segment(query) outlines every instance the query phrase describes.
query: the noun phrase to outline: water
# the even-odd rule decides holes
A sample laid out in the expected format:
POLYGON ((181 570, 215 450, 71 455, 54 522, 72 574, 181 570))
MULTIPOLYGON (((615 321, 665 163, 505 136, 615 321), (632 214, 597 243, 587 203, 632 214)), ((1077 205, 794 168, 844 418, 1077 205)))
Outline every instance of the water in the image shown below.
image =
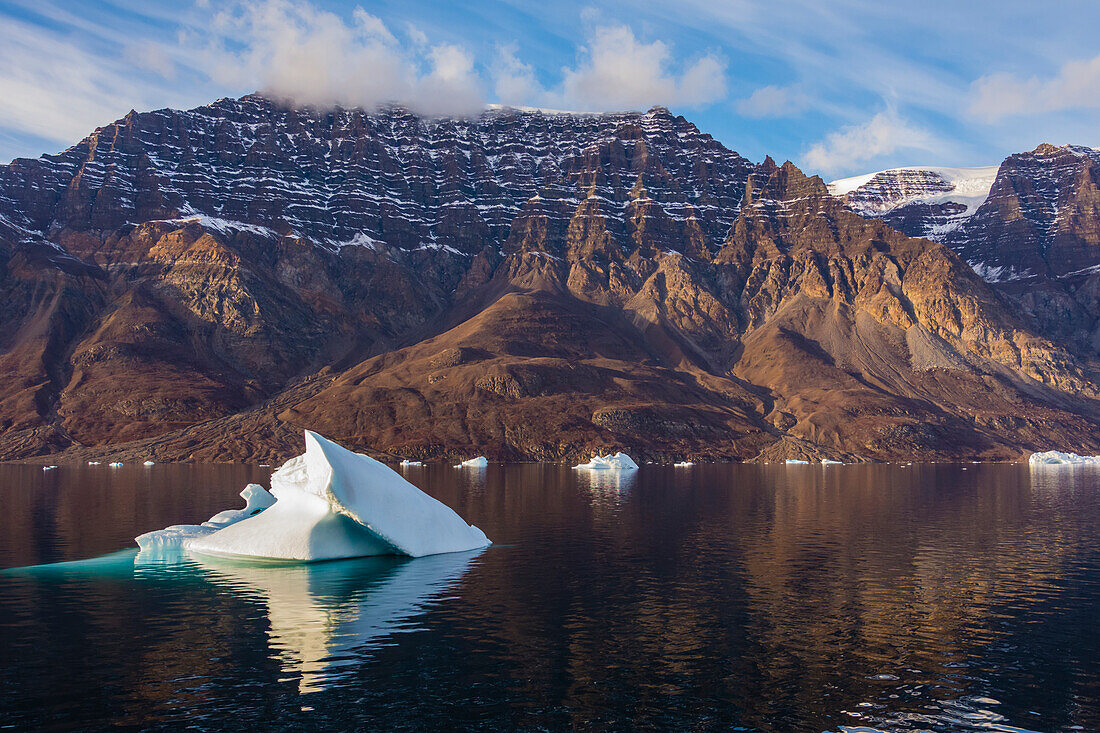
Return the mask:
POLYGON ((497 544, 482 552, 409 560, 377 558, 305 566, 135 562, 130 537, 171 523, 194 522, 240 502, 235 496, 248 481, 266 482, 269 468, 201 466, 40 468, 0 465, 0 568, 99 558, 96 562, 0 571, 0 728, 71 731, 104 728, 463 730, 1068 731, 1100 731, 1100 639, 1100 471, 1059 468, 1035 474, 1019 466, 697 466, 686 469, 644 466, 634 477, 590 477, 555 465, 491 466, 484 472, 430 466, 406 470, 410 478, 485 530, 497 544))

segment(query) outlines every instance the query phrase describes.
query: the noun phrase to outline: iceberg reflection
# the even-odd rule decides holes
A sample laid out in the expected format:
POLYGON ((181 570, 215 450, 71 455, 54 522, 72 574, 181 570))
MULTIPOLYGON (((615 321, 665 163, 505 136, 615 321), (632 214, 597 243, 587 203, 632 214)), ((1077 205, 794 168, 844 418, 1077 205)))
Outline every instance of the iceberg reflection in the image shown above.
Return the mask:
POLYGON ((338 667, 358 662, 360 652, 378 647, 389 634, 418 630, 419 626, 409 620, 456 584, 484 549, 466 552, 442 554, 413 559, 390 556, 377 556, 315 564, 284 564, 253 562, 233 562, 195 558, 208 580, 236 594, 253 597, 266 603, 270 626, 268 633, 270 648, 282 662, 285 672, 298 675, 301 693, 323 690, 338 667))

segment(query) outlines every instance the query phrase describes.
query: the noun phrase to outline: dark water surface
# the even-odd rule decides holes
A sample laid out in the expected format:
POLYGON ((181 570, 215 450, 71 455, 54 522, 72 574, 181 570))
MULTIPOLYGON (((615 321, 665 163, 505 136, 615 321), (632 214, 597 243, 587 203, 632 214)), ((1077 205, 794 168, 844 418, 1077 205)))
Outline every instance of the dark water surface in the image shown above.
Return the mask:
POLYGON ((236 466, 64 467, 47 472, 32 466, 1 465, 0 568, 79 560, 115 553, 94 562, 0 571, 0 728, 47 730, 127 728, 437 730, 525 730, 998 731, 1100 731, 1100 471, 1058 468, 1035 472, 1019 466, 748 466, 644 467, 633 476, 602 478, 548 465, 491 466, 482 472, 435 466, 408 469, 405 475, 486 531, 496 544, 486 551, 408 560, 381 558, 291 566, 201 562, 149 563, 129 550, 132 536, 173 523, 196 522, 241 503, 235 496, 250 479, 265 483, 269 469, 236 466))

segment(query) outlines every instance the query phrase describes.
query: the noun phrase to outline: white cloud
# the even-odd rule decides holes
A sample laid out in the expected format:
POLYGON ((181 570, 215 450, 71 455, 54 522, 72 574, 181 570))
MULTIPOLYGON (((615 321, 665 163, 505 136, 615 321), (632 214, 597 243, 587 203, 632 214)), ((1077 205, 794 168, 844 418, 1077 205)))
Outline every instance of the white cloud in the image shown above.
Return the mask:
POLYGON ((597 111, 632 109, 645 109, 655 104, 697 106, 717 101, 726 94, 725 62, 710 53, 689 66, 677 77, 671 69, 672 57, 670 47, 658 40, 647 43, 638 40, 629 26, 604 26, 592 28, 580 64, 575 68, 563 68, 563 80, 560 95, 565 105, 584 110, 597 111))
POLYGON ((971 87, 970 113, 979 118, 992 122, 1008 116, 1045 113, 1073 109, 1100 108, 1100 56, 1087 60, 1072 61, 1063 65, 1056 76, 1045 79, 1034 77, 1024 78, 1011 74, 997 74, 985 76, 974 82, 971 87))
POLYGON ((806 109, 809 103, 809 97, 802 90, 795 87, 781 87, 768 85, 757 89, 747 98, 738 100, 736 104, 737 111, 744 117, 753 118, 785 117, 797 115, 806 109))
POLYGON ((544 101, 545 92, 537 81, 533 67, 518 58, 518 45, 514 42, 497 48, 491 71, 494 84, 494 94, 497 102, 507 105, 536 105, 544 101))
POLYGON ((357 7, 349 23, 336 14, 322 10, 309 3, 290 0, 268 0, 260 4, 238 6, 217 16, 218 38, 207 51, 208 71, 215 81, 236 87, 259 87, 262 91, 306 105, 325 106, 340 105, 370 108, 397 101, 425 114, 468 114, 483 107, 483 95, 472 57, 462 48, 447 44, 428 47, 419 42, 427 40, 418 31, 413 33, 412 48, 404 47, 379 18, 357 7))
POLYGON ((804 166, 810 170, 834 173, 873 159, 900 151, 943 152, 944 144, 928 131, 912 124, 901 117, 891 108, 877 114, 864 124, 848 126, 831 133, 812 147, 803 157, 804 166))

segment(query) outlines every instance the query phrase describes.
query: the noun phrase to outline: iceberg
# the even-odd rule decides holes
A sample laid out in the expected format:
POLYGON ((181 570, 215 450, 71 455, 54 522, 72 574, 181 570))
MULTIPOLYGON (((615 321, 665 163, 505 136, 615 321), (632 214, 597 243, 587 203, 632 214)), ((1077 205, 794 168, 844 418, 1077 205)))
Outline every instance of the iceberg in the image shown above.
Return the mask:
POLYGON ((796 459, 786 459, 785 464, 788 465, 808 465, 808 461, 804 460, 796 459))
POLYGON ((58 467, 55 465, 46 465, 48 466, 44 466, 42 470, 45 471, 56 469, 58 467))
POLYGON ((254 484, 241 493, 248 503, 244 511, 220 513, 202 525, 180 525, 137 537, 140 547, 175 546, 199 555, 293 561, 311 561, 393 554, 413 557, 478 549, 492 544, 481 530, 466 523, 458 514, 401 477, 397 472, 370 457, 352 452, 309 430, 305 431, 306 452, 284 464, 271 475, 271 494, 254 484), (253 485, 258 491, 248 492, 253 485))
POLYGON ((399 465, 403 467, 421 466, 424 464, 420 461, 415 461, 406 459, 401 461, 399 465))
POLYGON ((142 464, 145 466, 151 466, 155 465, 155 462, 151 460, 147 460, 142 464))
POLYGON ((694 465, 694 463, 690 461, 683 461, 674 463, 674 467, 690 467, 694 465))
POLYGON ((100 465, 100 462, 98 461, 89 461, 87 464, 87 465, 92 466, 96 465, 100 465))
POLYGON ((602 456, 596 455, 587 463, 574 466, 573 469, 600 470, 631 470, 638 469, 638 466, 632 458, 623 452, 618 452, 612 455, 602 456))
POLYGON ((475 458, 466 460, 459 463, 454 466, 456 468, 486 468, 488 464, 487 460, 483 455, 475 458))
POLYGON ((843 465, 843 462, 830 459, 824 457, 821 461, 821 465, 843 465))
POLYGON ((107 465, 112 468, 124 466, 122 462, 112 462, 107 465))
POLYGON ((1050 451, 1032 453, 1029 459, 1029 466, 1060 465, 1079 465, 1096 466, 1100 467, 1100 456, 1082 456, 1072 452, 1050 451))

